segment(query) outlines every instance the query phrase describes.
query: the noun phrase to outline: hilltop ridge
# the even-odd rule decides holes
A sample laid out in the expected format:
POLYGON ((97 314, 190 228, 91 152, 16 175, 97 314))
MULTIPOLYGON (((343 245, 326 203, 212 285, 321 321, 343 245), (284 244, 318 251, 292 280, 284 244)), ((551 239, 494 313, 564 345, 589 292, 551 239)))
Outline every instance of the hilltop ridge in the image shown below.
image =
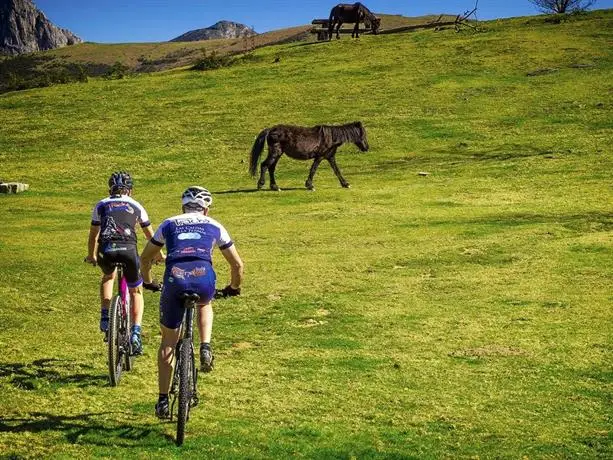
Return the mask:
POLYGON ((184 42, 217 39, 226 39, 250 37, 257 34, 253 29, 243 24, 231 21, 222 20, 209 27, 205 28, 192 30, 170 40, 170 42, 184 42))

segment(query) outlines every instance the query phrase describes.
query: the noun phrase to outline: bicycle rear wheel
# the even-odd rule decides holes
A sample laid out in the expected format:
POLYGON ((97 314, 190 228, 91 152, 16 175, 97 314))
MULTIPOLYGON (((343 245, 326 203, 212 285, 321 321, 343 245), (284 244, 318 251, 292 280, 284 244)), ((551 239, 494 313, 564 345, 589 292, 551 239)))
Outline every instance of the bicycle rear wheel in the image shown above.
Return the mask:
POLYGON ((188 422, 190 406, 193 394, 193 379, 194 367, 193 348, 191 343, 185 339, 182 338, 179 353, 179 368, 175 371, 179 372, 179 400, 176 443, 180 446, 184 440, 186 423, 188 422))
POLYGON ((120 346, 121 347, 123 338, 120 330, 122 318, 121 317, 121 297, 117 295, 112 298, 109 310, 108 348, 108 365, 110 382, 111 386, 118 386, 121 377, 122 367, 120 346))

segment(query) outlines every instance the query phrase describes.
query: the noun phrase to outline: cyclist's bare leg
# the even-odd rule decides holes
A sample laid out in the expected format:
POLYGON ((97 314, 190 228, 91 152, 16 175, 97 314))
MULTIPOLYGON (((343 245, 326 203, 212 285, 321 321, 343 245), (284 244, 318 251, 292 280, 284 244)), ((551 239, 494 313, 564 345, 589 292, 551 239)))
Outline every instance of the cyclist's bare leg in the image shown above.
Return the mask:
POLYGON ((101 279, 100 288, 101 308, 108 310, 113 294, 113 285, 115 277, 116 271, 113 271, 110 275, 103 274, 101 279))
POLYGON ((170 387, 173 364, 174 352, 179 336, 180 329, 170 329, 160 324, 162 338, 158 352, 158 372, 159 394, 168 394, 170 387))
POLYGON ((144 301, 142 293, 142 288, 143 287, 139 286, 134 288, 129 288, 130 297, 132 308, 131 310, 132 316, 131 320, 133 325, 140 326, 142 321, 144 306, 144 301))
POLYGON ((210 343, 212 335, 213 319, 214 316, 211 301, 207 304, 203 305, 198 305, 198 327, 200 338, 201 343, 210 343))

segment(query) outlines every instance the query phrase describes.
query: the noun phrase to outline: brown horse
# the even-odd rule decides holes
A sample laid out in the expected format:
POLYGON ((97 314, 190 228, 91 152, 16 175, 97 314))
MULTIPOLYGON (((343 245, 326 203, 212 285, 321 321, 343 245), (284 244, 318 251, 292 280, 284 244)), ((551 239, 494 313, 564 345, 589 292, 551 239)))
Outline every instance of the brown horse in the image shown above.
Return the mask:
POLYGON ((377 17, 362 3, 357 2, 353 4, 339 4, 332 8, 329 19, 328 32, 328 39, 331 40, 335 24, 336 26, 336 38, 340 39, 339 30, 343 23, 356 23, 352 33, 352 37, 359 38, 359 24, 364 23, 366 27, 370 27, 375 35, 379 32, 381 19, 377 17))
POLYGON ((268 157, 261 163, 260 176, 257 185, 259 190, 264 186, 266 169, 270 173, 270 189, 279 190, 274 175, 276 165, 283 153, 295 159, 302 160, 314 159, 308 178, 305 183, 306 189, 313 190, 313 178, 318 167, 322 160, 326 158, 343 187, 348 188, 349 184, 343 177, 335 161, 336 148, 347 142, 352 142, 362 151, 368 151, 369 148, 364 127, 360 121, 338 126, 328 125, 320 125, 312 127, 303 127, 287 125, 277 125, 263 130, 256 139, 252 148, 250 158, 250 174, 255 178, 257 171, 257 167, 260 155, 266 141, 268 145, 268 157))

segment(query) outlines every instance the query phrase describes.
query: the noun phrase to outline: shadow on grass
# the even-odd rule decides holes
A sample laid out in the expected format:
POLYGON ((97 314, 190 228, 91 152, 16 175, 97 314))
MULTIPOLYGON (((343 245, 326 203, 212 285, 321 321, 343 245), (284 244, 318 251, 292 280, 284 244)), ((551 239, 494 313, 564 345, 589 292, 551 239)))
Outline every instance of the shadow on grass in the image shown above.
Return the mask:
POLYGON ((453 146, 443 149, 436 149, 420 154, 408 154, 404 156, 365 165, 358 171, 354 171, 351 175, 368 175, 387 172, 402 171, 409 169, 415 170, 421 166, 426 167, 434 162, 438 165, 442 159, 449 159, 447 166, 455 166, 463 164, 472 164, 476 162, 503 162, 538 157, 545 159, 556 159, 573 153, 568 150, 555 150, 539 148, 532 146, 516 144, 498 146, 487 150, 476 150, 463 141, 453 146))
POLYGON ((552 226, 559 225, 569 230, 581 233, 588 233, 608 231, 613 230, 613 213, 593 211, 580 214, 555 214, 527 213, 508 213, 467 219, 461 218, 454 220, 442 220, 429 222, 429 225, 457 225, 457 224, 470 226, 479 225, 502 229, 515 226, 548 224, 552 226))
MULTIPOLYGON (((492 149, 473 152, 471 154, 467 159, 467 161, 503 161, 528 158, 533 157, 553 157, 553 153, 562 153, 547 149, 539 148, 527 145, 512 144, 497 147, 492 149)), ((458 153, 461 149, 461 147, 456 146, 456 150, 451 153, 458 153)), ((563 153, 570 153, 569 150, 563 153)))
MULTIPOLYGON (((232 194, 245 193, 266 192, 270 192, 279 193, 279 191, 275 191, 270 189, 259 189, 256 188, 252 189, 236 189, 221 191, 213 191, 212 194, 232 194)), ((287 191, 308 190, 304 187, 289 187, 285 188, 281 188, 280 192, 287 191)))
POLYGON ((79 387, 96 386, 104 386, 108 384, 108 380, 106 374, 96 374, 92 373, 94 368, 92 365, 84 364, 69 360, 64 360, 53 358, 44 358, 33 361, 31 364, 17 363, 0 363, 0 378, 6 377, 11 384, 17 388, 28 390, 36 390, 51 385, 75 385, 79 387))
POLYGON ((127 414, 122 411, 96 413, 85 413, 77 415, 59 415, 42 412, 33 412, 20 416, 3 416, 0 420, 0 433, 38 433, 48 431, 62 432, 70 443, 83 442, 98 445, 132 445, 130 441, 138 441, 140 446, 144 438, 153 433, 157 439, 160 434, 152 428, 152 423, 140 424, 123 420, 105 420, 105 416, 117 413, 116 419, 127 414))

